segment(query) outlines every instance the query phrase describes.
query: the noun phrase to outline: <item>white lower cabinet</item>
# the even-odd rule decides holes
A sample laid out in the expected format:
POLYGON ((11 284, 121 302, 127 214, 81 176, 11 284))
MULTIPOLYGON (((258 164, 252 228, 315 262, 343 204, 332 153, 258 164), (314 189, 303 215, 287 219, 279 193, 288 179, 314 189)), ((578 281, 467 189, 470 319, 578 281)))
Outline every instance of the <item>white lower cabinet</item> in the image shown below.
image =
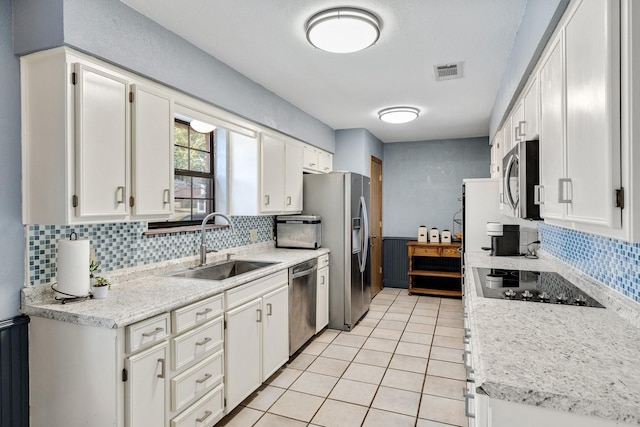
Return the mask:
POLYGON ((329 254, 318 257, 317 282, 316 284, 317 288, 316 297, 316 329, 315 333, 319 332, 328 325, 329 317, 329 254))
POLYGON ((228 413, 246 398, 287 361, 289 356, 288 327, 288 275, 286 269, 226 292, 226 304, 227 302, 225 339, 226 357, 225 376, 226 412, 228 413))
POLYGON ((262 300, 258 298, 250 302, 227 312, 226 317, 226 346, 227 356, 226 363, 227 385, 226 390, 227 404, 229 409, 236 406, 262 383, 260 372, 260 359, 262 335, 262 328, 259 322, 261 316, 262 300))
POLYGON ((130 427, 143 426, 163 426, 165 422, 165 392, 166 388, 168 345, 164 340, 161 344, 128 357, 124 363, 128 373, 127 385, 125 391, 125 402, 126 426, 130 427))

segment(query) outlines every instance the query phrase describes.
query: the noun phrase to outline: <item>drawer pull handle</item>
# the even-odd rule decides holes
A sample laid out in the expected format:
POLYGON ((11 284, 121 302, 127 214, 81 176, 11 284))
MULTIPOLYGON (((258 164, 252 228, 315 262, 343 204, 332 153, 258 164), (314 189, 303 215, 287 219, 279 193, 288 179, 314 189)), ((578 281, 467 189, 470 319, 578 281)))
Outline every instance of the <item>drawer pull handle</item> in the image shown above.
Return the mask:
POLYGON ((201 378, 197 380, 196 381, 197 384, 201 384, 205 382, 212 377, 212 375, 208 373, 201 378))
POLYGON ((165 372, 166 374, 165 367, 166 367, 165 360, 164 358, 160 358, 159 360, 158 358, 158 363, 162 364, 161 365, 161 370, 160 374, 157 375, 158 378, 165 378, 165 372))
POLYGON ((267 316, 271 316, 272 314, 272 305, 273 304, 269 303, 267 305, 267 316))
POLYGON ((208 417, 212 415, 212 411, 208 411, 207 409, 202 417, 196 419, 196 422, 201 423, 205 421, 208 417))
POLYGON ((156 335, 164 331, 164 329, 160 327, 158 327, 154 330, 150 332, 146 332, 141 335, 144 337, 151 337, 156 335))
POLYGON ((197 342, 196 341, 196 346, 201 346, 205 345, 211 341, 212 339, 209 337, 207 337, 202 340, 203 341, 197 342))
POLYGON ((206 308, 204 311, 198 312, 197 311, 196 316, 205 316, 209 313, 213 311, 214 310, 210 308, 206 308))

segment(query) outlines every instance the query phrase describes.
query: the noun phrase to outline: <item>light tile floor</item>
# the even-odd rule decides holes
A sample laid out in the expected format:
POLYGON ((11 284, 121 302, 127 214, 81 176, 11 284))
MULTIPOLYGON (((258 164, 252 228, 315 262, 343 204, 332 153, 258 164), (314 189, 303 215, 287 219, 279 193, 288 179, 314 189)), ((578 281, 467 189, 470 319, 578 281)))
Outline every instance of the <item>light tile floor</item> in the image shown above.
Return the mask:
POLYGON ((219 423, 220 426, 239 427, 301 426, 356 427, 395 426, 428 427, 466 426, 463 392, 466 371, 462 363, 463 342, 462 302, 458 299, 408 295, 406 290, 385 288, 373 299, 369 312, 350 333, 328 329, 317 336, 259 389, 219 423))

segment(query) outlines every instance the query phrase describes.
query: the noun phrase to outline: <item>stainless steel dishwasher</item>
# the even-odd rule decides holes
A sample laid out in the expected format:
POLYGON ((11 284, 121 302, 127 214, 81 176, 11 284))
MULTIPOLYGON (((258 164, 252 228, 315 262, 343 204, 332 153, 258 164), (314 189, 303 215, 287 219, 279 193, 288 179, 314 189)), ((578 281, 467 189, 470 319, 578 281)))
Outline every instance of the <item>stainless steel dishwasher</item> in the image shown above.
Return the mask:
POLYGON ((289 351, 291 356, 299 349, 315 334, 316 322, 316 282, 317 258, 289 268, 289 351))

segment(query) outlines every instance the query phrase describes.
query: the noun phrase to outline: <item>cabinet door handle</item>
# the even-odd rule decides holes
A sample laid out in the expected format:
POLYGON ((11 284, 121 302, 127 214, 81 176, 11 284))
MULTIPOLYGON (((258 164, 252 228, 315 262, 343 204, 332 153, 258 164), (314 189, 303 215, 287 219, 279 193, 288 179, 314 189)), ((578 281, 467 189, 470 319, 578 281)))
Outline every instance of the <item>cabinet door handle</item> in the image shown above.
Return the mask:
POLYGON ((161 364, 161 370, 160 374, 157 375, 158 378, 165 378, 165 372, 166 374, 165 366, 166 368, 165 359, 163 358, 159 358, 157 362, 161 364))
POLYGON ((156 335, 164 331, 164 329, 160 327, 156 327, 155 330, 148 332, 143 333, 142 336, 145 337, 151 337, 156 335))
POLYGON ((208 373, 201 378, 197 380, 196 381, 197 384, 201 384, 205 382, 212 377, 212 375, 208 373))
POLYGON ((321 283, 319 284, 324 285, 325 283, 325 276, 321 276, 321 283))
POLYGON ((518 125, 518 128, 519 138, 523 138, 523 140, 526 136, 526 121, 520 121, 518 125))
POLYGON ((210 308, 206 308, 206 309, 200 312, 196 312, 196 317, 201 316, 205 316, 209 313, 213 311, 214 310, 210 308))
POLYGON ((257 321, 258 323, 262 322, 262 310, 260 309, 255 310, 257 311, 257 321))
POLYGON ((288 206, 291 205, 292 198, 290 197, 292 196, 287 196, 287 204, 288 206))
POLYGON ((568 191, 564 191, 572 187, 572 182, 571 178, 562 178, 557 182, 559 183, 558 194, 558 203, 568 204, 572 202, 572 195, 567 196, 568 191))
POLYGON ((212 415, 212 412, 208 410, 207 410, 202 417, 196 419, 196 422, 201 423, 205 421, 208 417, 212 415))
POLYGON ((543 192, 544 186, 542 185, 534 185, 534 205, 543 205, 544 203, 543 196, 543 192))
POLYGON ((267 305, 267 316, 271 316, 272 314, 272 305, 273 304, 269 303, 267 305))
POLYGON ((125 202, 125 194, 124 196, 125 191, 125 187, 123 186, 119 186, 116 190, 116 200, 118 204, 124 204, 125 202))
POLYGON ((269 195, 265 195, 264 198, 264 202, 265 206, 268 205, 269 205, 270 201, 270 197, 269 195))
POLYGON ((474 395, 470 393, 467 393, 467 388, 466 384, 463 388, 463 396, 465 399, 465 413, 466 417, 471 418, 475 418, 475 413, 471 413, 470 408, 470 400, 472 399, 476 399, 474 395))
POLYGON ((196 342, 196 346, 203 346, 210 342, 212 339, 209 337, 205 337, 202 341, 198 342, 196 342))
POLYGON ((163 204, 169 204, 170 202, 170 190, 168 189, 164 189, 163 192, 163 204))

